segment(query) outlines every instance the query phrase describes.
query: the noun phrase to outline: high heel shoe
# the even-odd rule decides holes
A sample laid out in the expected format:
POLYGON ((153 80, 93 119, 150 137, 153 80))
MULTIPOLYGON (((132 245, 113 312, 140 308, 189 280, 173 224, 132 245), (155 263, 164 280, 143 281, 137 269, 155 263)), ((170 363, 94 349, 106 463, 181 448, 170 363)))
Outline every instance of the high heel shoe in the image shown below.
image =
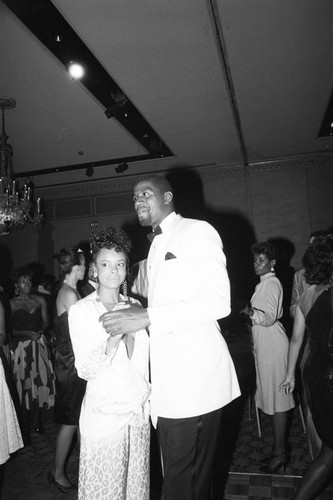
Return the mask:
POLYGON ((48 481, 51 489, 54 486, 60 491, 63 493, 67 493, 76 489, 76 487, 72 484, 68 486, 61 485, 60 483, 55 480, 54 474, 53 474, 51 470, 48 474, 48 481))
POLYGON ((267 464, 260 467, 260 471, 265 473, 269 473, 272 474, 278 472, 282 467, 284 471, 285 472, 288 461, 286 452, 284 452, 278 455, 272 456, 267 464), (277 459, 279 458, 281 459, 272 466, 270 463, 275 460, 273 459, 277 459))

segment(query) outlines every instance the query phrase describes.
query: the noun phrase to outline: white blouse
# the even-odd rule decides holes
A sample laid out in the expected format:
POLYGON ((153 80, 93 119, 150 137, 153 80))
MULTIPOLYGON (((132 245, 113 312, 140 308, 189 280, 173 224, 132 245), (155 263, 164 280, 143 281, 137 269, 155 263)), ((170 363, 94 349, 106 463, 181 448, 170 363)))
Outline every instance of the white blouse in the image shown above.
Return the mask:
MULTIPOLYGON (((89 295, 72 306, 69 312, 69 322, 70 334, 75 357, 75 364, 79 376, 87 381, 87 387, 81 410, 80 425, 81 431, 85 429, 95 434, 103 431, 107 420, 108 431, 116 432, 130 421, 135 416, 146 421, 148 417, 148 399, 150 392, 150 386, 148 380, 148 368, 149 340, 146 330, 136 331, 133 354, 129 360, 125 343, 121 339, 117 347, 106 355, 106 346, 109 335, 105 330, 99 320, 100 316, 105 313, 106 309, 99 298, 96 291, 89 295)), ((130 299, 132 303, 139 303, 133 299, 130 299)))

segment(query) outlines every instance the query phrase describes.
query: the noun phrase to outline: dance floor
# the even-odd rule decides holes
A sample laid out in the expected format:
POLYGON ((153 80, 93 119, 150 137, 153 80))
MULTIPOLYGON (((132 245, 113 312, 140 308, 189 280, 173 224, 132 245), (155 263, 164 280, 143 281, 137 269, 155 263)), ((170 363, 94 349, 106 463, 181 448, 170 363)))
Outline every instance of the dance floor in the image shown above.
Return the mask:
MULTIPOLYGON (((305 438, 297 411, 291 434, 291 440, 293 448, 291 461, 285 474, 267 475, 259 473, 259 461, 263 449, 266 453, 270 448, 270 439, 269 430, 263 417, 262 420, 262 438, 258 437, 255 415, 250 415, 245 411, 243 417, 241 427, 229 471, 225 471, 225 463, 217 463, 216 478, 217 487, 214 493, 214 499, 219 500, 254 500, 265 499, 285 500, 290 499, 300 478, 300 472, 307 466, 304 458, 307 454, 305 438)), ((63 494, 55 489, 51 490, 47 482, 47 475, 52 466, 57 426, 54 422, 52 409, 44 412, 43 418, 45 433, 41 435, 32 432, 31 439, 31 444, 18 452, 6 463, 1 500, 58 500, 62 499, 73 500, 77 498, 77 492, 63 494)), ((151 493, 151 500, 160 500, 160 493, 161 479, 156 441, 153 439, 151 471, 152 482, 151 493)), ((68 474, 73 483, 77 482, 79 449, 76 443, 69 460, 68 467, 68 474)), ((320 500, 333 500, 333 486, 319 497, 320 500)))
MULTIPOLYGON (((289 436, 291 448, 291 459, 285 471, 280 471, 273 475, 260 473, 260 459, 269 455, 272 444, 272 436, 267 416, 260 414, 261 436, 259 438, 255 411, 249 397, 255 382, 252 354, 248 335, 236 336, 230 334, 228 339, 229 348, 234 360, 243 396, 224 408, 221 427, 222 431, 218 443, 218 450, 212 488, 212 499, 217 500, 290 500, 309 461, 306 439, 298 409, 294 410, 289 436)), ((31 444, 15 454, 1 470, 0 487, 2 500, 77 500, 77 492, 63 494, 54 488, 50 489, 47 480, 47 475, 53 464, 55 442, 58 428, 54 421, 53 410, 43 411, 44 434, 31 433, 31 444)), ((155 434, 153 430, 152 435, 151 462, 151 500, 161 500, 161 472, 155 434)), ((79 447, 76 442, 70 457, 67 468, 69 479, 77 485, 78 475, 79 447)), ((318 499, 323 500, 333 500, 333 483, 318 499)))
MULTIPOLYGON (((295 409, 292 420, 289 436, 289 442, 291 446, 291 458, 285 470, 281 470, 274 475, 260 473, 261 458, 268 455, 272 444, 272 436, 267 416, 260 413, 261 438, 258 434, 258 429, 254 408, 251 412, 246 404, 245 409, 236 441, 223 497, 218 497, 219 499, 234 500, 243 500, 247 499, 256 500, 265 500, 269 499, 282 500, 291 499, 306 467, 310 461, 306 439, 299 409, 295 409)), ((333 500, 333 482, 318 498, 318 500, 333 500)))

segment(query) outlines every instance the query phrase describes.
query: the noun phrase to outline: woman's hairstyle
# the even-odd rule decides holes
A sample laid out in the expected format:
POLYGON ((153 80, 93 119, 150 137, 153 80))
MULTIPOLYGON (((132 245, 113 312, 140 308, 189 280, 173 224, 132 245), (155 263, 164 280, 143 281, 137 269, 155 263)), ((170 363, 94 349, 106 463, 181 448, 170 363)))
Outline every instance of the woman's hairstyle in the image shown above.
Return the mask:
POLYGON ((25 265, 15 269, 13 272, 13 278, 16 283, 20 278, 25 277, 27 277, 32 278, 33 274, 33 272, 30 266, 26 265, 25 265))
POLYGON ((262 254, 266 256, 269 260, 276 260, 278 255, 278 253, 276 247, 271 243, 267 241, 253 244, 251 247, 251 251, 253 255, 257 255, 262 254))
POLYGON ((67 248, 63 248, 54 256, 58 261, 60 269, 63 274, 69 274, 72 270, 75 265, 81 265, 84 260, 84 255, 82 251, 80 251, 73 247, 69 247, 67 248))
POLYGON ((90 245, 92 256, 93 261, 95 262, 97 256, 101 249, 105 248, 110 250, 113 249, 117 252, 123 252, 126 256, 128 262, 128 257, 131 250, 131 243, 127 235, 124 231, 116 229, 112 227, 107 227, 109 228, 104 228, 99 231, 92 233, 90 239, 90 245))
POLYGON ((305 272, 304 277, 309 284, 327 284, 332 280, 333 274, 333 234, 328 234, 326 235, 317 237, 307 248, 303 257, 302 262, 305 272))

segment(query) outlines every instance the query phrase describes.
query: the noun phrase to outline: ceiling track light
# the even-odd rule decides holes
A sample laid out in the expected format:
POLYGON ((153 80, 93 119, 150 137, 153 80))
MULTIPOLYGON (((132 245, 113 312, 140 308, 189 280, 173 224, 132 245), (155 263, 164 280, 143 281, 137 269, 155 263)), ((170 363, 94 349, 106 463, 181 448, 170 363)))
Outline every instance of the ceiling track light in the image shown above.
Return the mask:
POLYGON ((87 167, 85 173, 86 176, 88 177, 92 177, 94 173, 94 169, 92 165, 91 165, 87 167))
POLYGON ((115 117, 125 129, 148 151, 150 156, 155 158, 173 156, 173 154, 166 144, 160 139, 161 146, 156 149, 155 144, 148 148, 145 141, 141 142, 142 133, 147 131, 150 137, 157 136, 156 132, 115 81, 75 31, 51 0, 35 0, 31 2, 25 2, 21 0, 3 0, 3 2, 17 17, 64 66, 68 71, 68 63, 71 61, 82 65, 85 73, 80 79, 76 74, 73 78, 79 82, 102 104, 107 118, 115 117))
POLYGON ((68 71, 72 78, 75 79, 81 79, 84 75, 85 74, 84 67, 80 63, 73 61, 71 61, 68 66, 68 71))
POLYGON ((128 164, 125 162, 121 162, 123 163, 119 163, 119 164, 116 168, 115 166, 115 170, 117 174, 125 172, 128 168, 128 164))

